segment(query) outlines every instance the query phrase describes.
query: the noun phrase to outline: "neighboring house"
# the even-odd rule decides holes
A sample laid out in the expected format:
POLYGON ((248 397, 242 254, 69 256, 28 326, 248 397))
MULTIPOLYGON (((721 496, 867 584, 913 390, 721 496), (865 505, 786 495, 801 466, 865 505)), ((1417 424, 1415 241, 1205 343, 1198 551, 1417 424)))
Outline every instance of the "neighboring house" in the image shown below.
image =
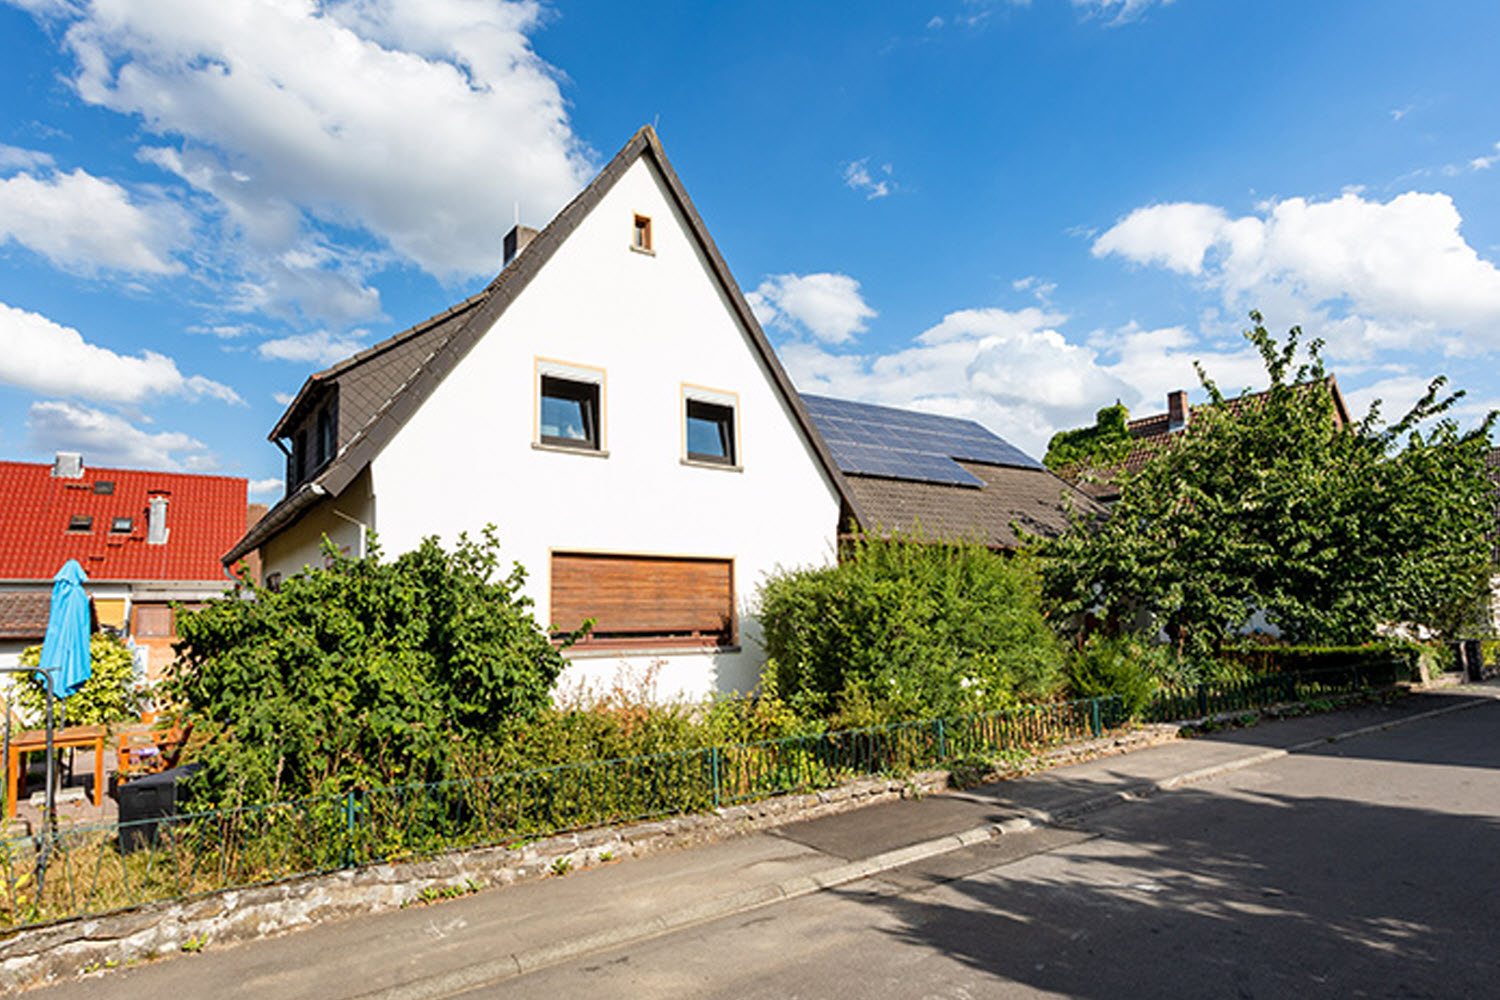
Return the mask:
POLYGON ((173 602, 192 604, 221 595, 230 584, 218 557, 247 529, 246 478, 121 469, 87 468, 77 453, 59 453, 54 464, 0 462, 0 662, 44 638, 53 575, 71 557, 84 567, 97 623, 132 639, 149 680, 156 680, 172 658, 176 635, 173 602))
MULTIPOLYGON (((1104 504, 1110 504, 1119 498, 1121 481, 1143 469, 1151 457, 1172 445, 1177 435, 1189 427, 1194 411, 1184 390, 1175 390, 1167 394, 1167 411, 1130 420, 1126 427, 1132 440, 1130 451, 1122 461, 1114 465, 1068 471, 1068 477, 1077 487, 1104 504)), ((1326 379, 1334 407, 1334 419, 1337 426, 1348 426, 1353 422, 1335 377, 1329 375, 1326 379)), ((1222 405, 1233 411, 1241 407, 1256 407, 1261 405, 1268 392, 1263 391, 1225 399, 1222 405)))
POLYGON ((1030 535, 1055 536, 1066 529, 1071 511, 1094 513, 1101 509, 1095 502, 1024 453, 974 421, 805 394, 802 399, 842 471, 860 512, 847 511, 843 524, 854 520, 865 531, 883 536, 975 541, 997 550, 1012 550, 1020 544, 1017 528, 1030 535))
POLYGON ((497 525, 504 559, 523 564, 539 621, 563 631, 595 618, 594 634, 567 653, 571 663, 563 683, 607 684, 622 669, 656 668, 659 695, 693 697, 754 687, 763 662, 755 617, 757 587, 771 570, 832 561, 841 510, 858 507, 650 127, 644 129, 540 233, 518 226, 504 238, 504 269, 481 293, 308 379, 269 436, 287 455, 287 495, 224 556, 227 564, 258 551, 268 586, 321 561, 323 537, 354 556, 364 555, 372 531, 389 555, 413 549, 429 534, 447 541, 497 525))

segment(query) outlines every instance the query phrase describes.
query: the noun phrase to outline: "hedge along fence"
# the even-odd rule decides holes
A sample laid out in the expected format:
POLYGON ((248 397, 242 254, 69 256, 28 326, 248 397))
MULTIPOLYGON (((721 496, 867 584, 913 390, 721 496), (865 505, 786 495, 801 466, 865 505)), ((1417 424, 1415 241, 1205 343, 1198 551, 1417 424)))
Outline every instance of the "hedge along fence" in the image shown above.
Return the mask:
MULTIPOLYGON (((459 849, 512 844, 572 830, 702 811, 771 796, 824 788, 858 776, 911 772, 967 758, 1024 753, 1101 735, 1129 720, 1121 698, 1034 705, 998 712, 646 756, 596 761, 459 781, 386 787, 236 809, 189 814, 166 821, 78 825, 0 845, 0 928, 13 930, 73 917, 98 915, 159 900, 178 899, 380 862, 417 858, 459 849)), ((1356 667, 1161 691, 1141 716, 1147 721, 1172 721, 1362 690, 1376 680, 1356 667)))

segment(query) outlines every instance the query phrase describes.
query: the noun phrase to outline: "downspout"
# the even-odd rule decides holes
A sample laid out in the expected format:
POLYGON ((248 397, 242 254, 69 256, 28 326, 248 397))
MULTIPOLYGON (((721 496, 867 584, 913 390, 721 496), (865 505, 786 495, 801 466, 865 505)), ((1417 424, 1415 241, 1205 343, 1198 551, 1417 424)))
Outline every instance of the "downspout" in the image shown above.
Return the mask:
MULTIPOLYGON (((354 525, 359 529, 357 558, 364 559, 367 551, 367 536, 369 529, 365 523, 331 506, 328 509, 331 514, 345 521, 354 525)), ((320 484, 314 483, 311 488, 311 492, 321 497, 325 497, 329 495, 326 489, 320 484)))

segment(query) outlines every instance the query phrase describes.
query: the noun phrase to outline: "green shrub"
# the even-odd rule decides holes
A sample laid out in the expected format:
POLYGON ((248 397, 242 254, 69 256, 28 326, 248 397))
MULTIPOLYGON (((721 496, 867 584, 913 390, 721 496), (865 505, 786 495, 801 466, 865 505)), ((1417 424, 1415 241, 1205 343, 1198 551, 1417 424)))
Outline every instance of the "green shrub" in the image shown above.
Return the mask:
POLYGON ((1424 664, 1434 673, 1441 673, 1442 665, 1451 659, 1451 654, 1441 647, 1414 642, 1388 641, 1354 646, 1269 645, 1240 648, 1227 648, 1221 651, 1220 658, 1227 665, 1240 667, 1254 674, 1279 673, 1307 673, 1328 670, 1355 669, 1368 684, 1386 684, 1417 679, 1424 664))
POLYGON ((1139 717, 1161 685, 1151 652, 1140 643, 1128 638, 1096 635, 1088 638, 1069 660, 1068 670, 1071 693, 1078 698, 1120 697, 1127 717, 1139 717))
POLYGON ((762 588, 760 618, 777 692, 803 718, 826 718, 835 726, 864 725, 899 719, 955 715, 1049 697, 1059 686, 1062 651, 1041 610, 1036 575, 1028 559, 998 555, 978 545, 927 544, 917 540, 861 539, 850 545, 838 566, 787 572, 771 577, 762 588))
MULTIPOLYGON (((105 633, 94 633, 90 642, 92 675, 81 689, 66 700, 65 720, 67 725, 102 725, 135 718, 140 710, 138 695, 135 688, 134 662, 130 650, 118 639, 105 633)), ((45 713, 46 684, 34 672, 18 675, 15 690, 15 701, 29 721, 41 726, 45 713)), ((42 646, 25 648, 20 657, 20 666, 36 667, 39 663, 42 646)))
POLYGON ((431 538, 392 562, 382 562, 376 549, 367 559, 345 559, 329 546, 327 569, 305 571, 287 580, 277 592, 259 589, 217 601, 179 619, 178 661, 166 690, 212 738, 200 756, 205 766, 196 791, 221 805, 341 792, 350 788, 438 780, 451 776, 458 748, 493 739, 502 720, 522 725, 543 710, 563 661, 520 593, 525 571, 517 564, 508 576, 497 579, 498 545, 489 527, 480 543, 461 537, 451 553, 431 538))

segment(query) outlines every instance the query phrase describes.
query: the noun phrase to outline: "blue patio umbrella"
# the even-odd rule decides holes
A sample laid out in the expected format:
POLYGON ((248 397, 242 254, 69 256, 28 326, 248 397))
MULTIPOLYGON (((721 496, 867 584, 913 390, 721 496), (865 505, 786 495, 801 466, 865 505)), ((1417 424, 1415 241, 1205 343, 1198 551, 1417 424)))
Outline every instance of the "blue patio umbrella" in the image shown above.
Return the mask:
POLYGON ((92 621, 88 594, 84 588, 87 578, 78 562, 70 558, 54 577, 48 624, 38 667, 51 675, 55 693, 59 697, 66 698, 77 692, 91 676, 90 636, 92 621))

